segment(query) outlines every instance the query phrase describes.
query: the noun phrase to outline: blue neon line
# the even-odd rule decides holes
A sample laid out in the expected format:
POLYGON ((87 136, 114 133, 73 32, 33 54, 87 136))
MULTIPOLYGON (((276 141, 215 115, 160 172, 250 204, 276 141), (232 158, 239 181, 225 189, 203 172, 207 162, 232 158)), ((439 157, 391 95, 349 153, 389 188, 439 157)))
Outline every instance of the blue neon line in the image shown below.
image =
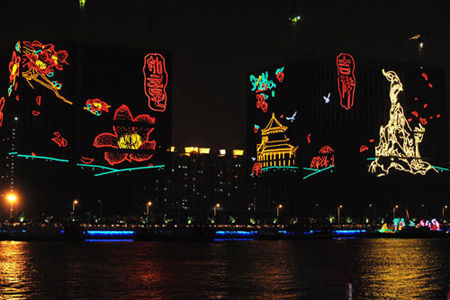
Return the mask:
POLYGON ((258 234, 258 231, 216 231, 216 236, 247 236, 254 235, 258 234))
POLYGON ((119 169, 116 169, 108 167, 98 165, 84 164, 77 163, 76 165, 78 166, 85 167, 98 168, 105 169, 113 171, 117 170, 119 169))
POLYGON ((152 169, 157 168, 161 169, 165 167, 165 165, 156 165, 158 166, 153 166, 139 167, 133 168, 119 169, 112 171, 105 172, 96 174, 93 176, 100 176, 115 173, 129 171, 131 172, 132 171, 146 169, 152 169))
POLYGON ((255 239, 249 238, 216 238, 212 240, 216 242, 221 241, 252 241, 255 239))
POLYGON ((16 155, 19 153, 17 152, 12 152, 8 153, 8 155, 16 155))
POLYGON ((17 157, 23 157, 27 159, 30 158, 34 159, 34 158, 38 159, 51 160, 55 161, 64 162, 68 163, 69 161, 70 160, 54 158, 50 157, 40 156, 27 155, 21 154, 17 154, 17 157))
POLYGON ((325 171, 334 167, 336 165, 331 166, 323 169, 321 169, 319 170, 304 177, 303 176, 303 180, 309 177, 317 174, 321 172, 325 171))
POLYGON ((83 241, 88 242, 132 242, 135 240, 131 239, 86 239, 83 241))
POLYGON ((298 169, 298 167, 292 166, 270 166, 272 167, 268 167, 262 168, 262 171, 265 171, 271 169, 298 169))
POLYGON ((371 161, 372 159, 372 161, 376 159, 377 158, 367 158, 367 160, 371 161))
POLYGON ((88 230, 87 233, 90 236, 125 236, 134 235, 134 231, 110 231, 92 230, 88 230))

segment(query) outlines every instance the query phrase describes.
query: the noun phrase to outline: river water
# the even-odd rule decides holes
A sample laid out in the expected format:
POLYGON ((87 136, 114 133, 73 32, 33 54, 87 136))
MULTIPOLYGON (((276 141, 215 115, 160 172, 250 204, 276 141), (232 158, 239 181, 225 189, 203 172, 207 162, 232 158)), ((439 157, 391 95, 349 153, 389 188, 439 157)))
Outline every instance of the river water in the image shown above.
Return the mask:
POLYGON ((160 298, 168 299, 245 298, 346 299, 346 285, 351 282, 353 299, 446 299, 450 281, 450 239, 359 239, 353 240, 253 241, 195 242, 20 242, 0 241, 0 295, 7 299, 42 298, 46 299, 63 298, 101 299, 160 298))

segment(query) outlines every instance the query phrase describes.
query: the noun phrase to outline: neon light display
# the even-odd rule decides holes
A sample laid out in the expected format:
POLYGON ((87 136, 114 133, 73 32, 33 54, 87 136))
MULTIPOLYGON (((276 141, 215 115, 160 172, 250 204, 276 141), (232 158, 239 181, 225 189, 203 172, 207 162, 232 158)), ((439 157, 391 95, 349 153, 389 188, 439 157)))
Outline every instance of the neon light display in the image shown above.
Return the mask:
POLYGON ((140 150, 155 150, 156 144, 154 140, 150 141, 149 138, 150 133, 155 129, 149 126, 155 124, 155 119, 146 114, 139 115, 134 119, 127 105, 121 105, 115 112, 114 121, 123 122, 129 122, 134 123, 134 126, 114 125, 113 128, 114 133, 102 133, 96 136, 93 145, 98 148, 110 148, 116 150, 123 150, 120 152, 115 152, 105 151, 104 156, 105 160, 111 165, 119 164, 125 161, 131 162, 132 161, 142 162, 150 159, 154 155, 144 152, 140 152, 140 150))
POLYGON ((337 78, 338 88, 340 96, 340 104, 344 109, 349 110, 353 106, 354 102, 354 96, 356 85, 356 81, 354 73, 355 65, 354 58, 349 54, 344 53, 340 53, 336 59, 337 71, 338 75, 337 78))
POLYGON ((311 133, 308 133, 306 137, 307 139, 307 143, 310 144, 311 142, 311 133))
POLYGON ((369 146, 363 145, 360 147, 360 151, 359 149, 360 153, 361 153, 370 149, 367 147, 369 146))
POLYGON ((297 111, 295 111, 292 115, 291 117, 286 117, 286 120, 290 121, 291 123, 294 122, 297 114, 297 111))
POLYGON ((252 170, 252 175, 254 176, 258 176, 262 174, 262 167, 260 163, 254 163, 252 170))
POLYGON ((97 116, 101 116, 102 112, 109 112, 109 110, 110 106, 105 102, 97 98, 93 99, 88 99, 86 102, 85 107, 82 108, 97 116))
POLYGON ((16 80, 19 75, 21 58, 16 54, 16 51, 13 51, 11 61, 9 64, 9 68, 10 74, 9 79, 10 85, 8 89, 8 97, 10 96, 13 89, 17 91, 17 84, 16 80))
POLYGON ((105 175, 122 172, 129 172, 138 170, 153 169, 158 169, 160 170, 164 168, 166 166, 164 165, 154 165, 156 166, 150 165, 152 166, 136 167, 134 168, 118 169, 105 172, 96 174, 93 176, 100 176, 105 175))
POLYGON ((272 117, 265 128, 261 130, 262 135, 260 144, 257 144, 257 162, 261 164, 263 168, 273 166, 288 166, 295 165, 295 157, 298 146, 294 146, 288 143, 290 139, 286 137, 285 133, 288 127, 281 124, 276 118, 274 113, 272 113, 272 117), (282 135, 284 137, 277 138, 282 135), (272 137, 276 135, 276 139, 272 137))
POLYGON ((378 146, 375 149, 375 159, 370 165, 369 172, 377 174, 378 177, 388 174, 391 168, 408 173, 424 175, 430 170, 438 171, 428 163, 423 161, 420 155, 419 149, 419 145, 423 138, 426 129, 420 124, 412 130, 404 115, 403 109, 398 100, 398 94, 403 91, 403 86, 397 74, 392 71, 385 72, 383 68, 382 73, 390 83, 390 90, 389 95, 391 103, 389 122, 384 126, 380 126, 380 138, 378 146))
POLYGON ((94 162, 94 159, 92 158, 87 157, 83 156, 81 156, 81 159, 80 159, 83 164, 90 164, 94 162))
POLYGON ((145 56, 144 61, 143 74, 144 72, 144 88, 145 94, 148 99, 148 104, 149 108, 155 111, 162 112, 166 111, 167 103, 167 96, 166 89, 168 82, 168 76, 164 57, 158 53, 150 53, 145 56))
POLYGON ((3 110, 5 103, 5 99, 6 98, 2 97, 0 99, 0 127, 2 127, 3 120, 4 116, 3 110))
POLYGON ((59 132, 55 131, 57 132, 53 132, 54 137, 51 140, 56 143, 59 147, 66 147, 68 143, 66 139, 61 136, 60 132, 59 132))
POLYGON ((93 236, 91 237, 98 236, 131 236, 135 234, 135 232, 133 231, 104 231, 92 230, 88 230, 87 232, 88 236, 93 236))
POLYGON ((254 132, 255 134, 259 132, 258 131, 260 128, 260 126, 256 124, 254 124, 254 132))
POLYGON ((26 79, 29 85, 34 89, 32 83, 33 81, 51 90, 58 98, 67 103, 72 105, 72 102, 68 100, 58 93, 62 87, 62 84, 55 80, 48 79, 53 78, 55 70, 63 71, 63 64, 68 65, 67 59, 68 55, 67 51, 63 50, 56 51, 54 44, 43 44, 38 41, 28 42, 30 41, 23 41, 23 45, 22 49, 23 51, 21 64, 22 68, 22 77, 26 79))
POLYGON ((330 101, 330 97, 331 93, 330 94, 329 92, 327 96, 323 96, 323 99, 327 105, 330 101))
MULTIPOLYGON (((257 100, 256 104, 256 108, 261 109, 265 113, 268 109, 268 105, 267 101, 270 97, 275 98, 275 89, 277 86, 275 82, 269 78, 269 74, 266 70, 257 77, 253 74, 249 77, 251 85, 251 91, 255 92, 256 100, 257 100)), ((275 72, 275 76, 280 84, 283 82, 285 77, 284 71, 284 67, 280 67, 275 72)))
POLYGON ((312 171, 313 172, 303 177, 303 181, 304 180, 314 175, 316 175, 325 171, 329 170, 330 172, 334 171, 332 169, 336 166, 334 165, 328 167, 320 169, 311 168, 303 167, 303 170, 310 171, 312 171))
POLYGON ((334 165, 335 164, 334 157, 334 151, 331 147, 327 146, 323 146, 319 151, 319 155, 318 156, 314 156, 310 164, 310 168, 317 169, 327 168, 334 165))

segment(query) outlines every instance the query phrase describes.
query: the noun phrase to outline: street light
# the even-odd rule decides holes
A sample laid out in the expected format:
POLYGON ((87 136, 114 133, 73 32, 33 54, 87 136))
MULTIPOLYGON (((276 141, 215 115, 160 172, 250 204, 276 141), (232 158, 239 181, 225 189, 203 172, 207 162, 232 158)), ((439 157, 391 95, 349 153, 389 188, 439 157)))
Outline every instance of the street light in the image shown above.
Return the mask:
POLYGON ((444 207, 443 205, 442 212, 442 217, 444 220, 445 215, 445 211, 448 207, 446 204, 444 207))
POLYGON ((395 218, 395 215, 396 209, 400 208, 398 207, 400 206, 396 205, 393 207, 393 218, 395 218))
POLYGON ((78 200, 75 199, 73 202, 73 215, 75 212, 75 208, 77 204, 78 206, 79 201, 78 203, 78 200))
POLYGON ((147 215, 149 215, 149 210, 152 205, 152 203, 153 202, 149 201, 147 203, 147 215))
POLYGON ((9 193, 6 197, 10 204, 10 219, 14 218, 13 217, 13 205, 17 200, 17 196, 13 193, 9 193))
POLYGON ((343 207, 344 206, 340 205, 338 207, 338 225, 340 225, 340 211, 343 207))
POLYGON ((277 207, 277 219, 279 216, 280 209, 284 208, 283 207, 282 203, 281 205, 280 203, 277 207))
POLYGON ((220 203, 217 203, 214 207, 214 217, 216 217, 216 212, 217 208, 220 208, 220 203))

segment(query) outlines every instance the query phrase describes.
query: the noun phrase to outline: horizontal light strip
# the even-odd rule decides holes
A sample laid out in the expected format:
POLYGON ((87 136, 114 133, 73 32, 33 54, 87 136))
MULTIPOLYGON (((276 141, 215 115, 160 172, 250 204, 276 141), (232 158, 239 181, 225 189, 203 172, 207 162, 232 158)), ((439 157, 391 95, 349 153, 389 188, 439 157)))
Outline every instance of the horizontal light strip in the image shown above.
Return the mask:
POLYGON ((68 163, 69 161, 70 160, 56 158, 41 156, 26 155, 22 154, 16 154, 17 157, 22 157, 27 159, 29 158, 33 159, 37 159, 50 160, 55 161, 68 163))
POLYGON ((82 167, 84 167, 99 168, 113 171, 118 170, 113 168, 97 165, 85 164, 84 164, 77 163, 76 165, 82 167))
POLYGON ((322 169, 319 170, 304 177, 303 176, 303 180, 308 178, 309 177, 317 174, 321 172, 325 171, 329 169, 334 168, 335 165, 332 165, 332 166, 322 169))
POLYGON ((147 169, 152 169, 156 168, 161 169, 165 167, 165 165, 158 165, 154 166, 138 167, 133 168, 119 169, 111 171, 96 174, 93 176, 98 176, 107 175, 109 174, 122 172, 131 171, 129 172, 133 171, 147 169))

